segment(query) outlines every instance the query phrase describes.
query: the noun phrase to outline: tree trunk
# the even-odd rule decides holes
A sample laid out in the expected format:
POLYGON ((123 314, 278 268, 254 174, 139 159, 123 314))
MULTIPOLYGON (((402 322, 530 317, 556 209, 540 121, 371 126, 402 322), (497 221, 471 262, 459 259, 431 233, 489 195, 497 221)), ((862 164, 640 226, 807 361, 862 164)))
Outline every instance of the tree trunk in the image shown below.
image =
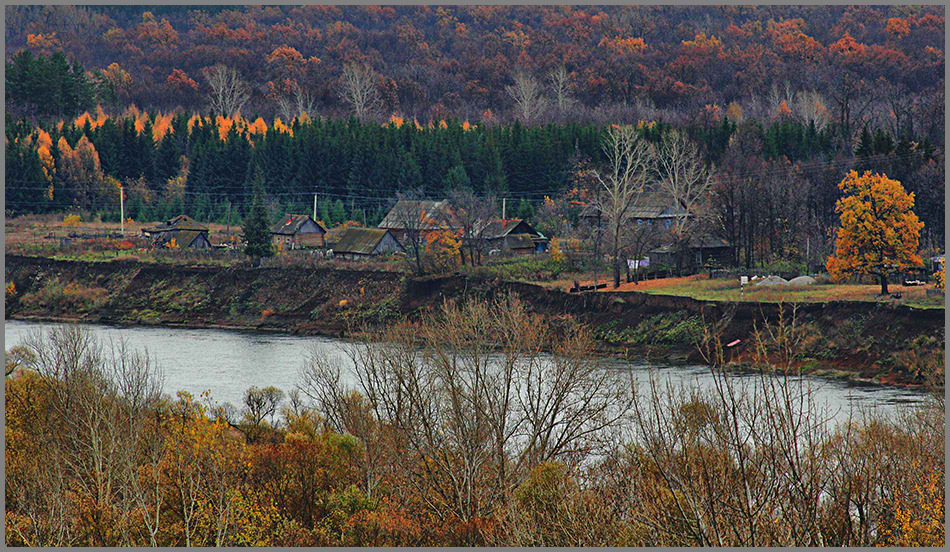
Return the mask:
POLYGON ((883 273, 879 273, 881 285, 881 295, 889 295, 888 288, 887 276, 883 273))

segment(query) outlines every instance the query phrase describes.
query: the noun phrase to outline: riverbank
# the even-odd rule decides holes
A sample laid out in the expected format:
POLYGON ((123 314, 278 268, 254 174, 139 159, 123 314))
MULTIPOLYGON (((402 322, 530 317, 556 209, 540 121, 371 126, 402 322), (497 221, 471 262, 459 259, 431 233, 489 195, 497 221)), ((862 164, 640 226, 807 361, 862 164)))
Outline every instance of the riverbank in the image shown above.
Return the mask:
MULTIPOLYGON (((705 325, 717 325, 723 345, 739 341, 726 349, 726 359, 740 364, 752 360, 754 331, 791 315, 791 305, 699 301, 693 298, 629 292, 575 294, 531 284, 453 275, 413 278, 401 273, 345 269, 292 270, 276 268, 249 269, 202 267, 174 267, 126 261, 98 263, 8 255, 4 275, 7 286, 7 319, 75 321, 117 325, 150 325, 189 328, 213 328, 357 338, 361 330, 417 317, 449 298, 468 297, 487 298, 510 292, 518 295, 532 310, 554 320, 569 315, 590 326, 603 352, 631 357, 661 358, 667 361, 702 362, 696 345, 705 325)), ((895 385, 920 385, 943 377, 944 312, 940 309, 925 309, 860 302, 835 301, 796 304, 796 323, 802 330, 798 366, 813 374, 895 385)))

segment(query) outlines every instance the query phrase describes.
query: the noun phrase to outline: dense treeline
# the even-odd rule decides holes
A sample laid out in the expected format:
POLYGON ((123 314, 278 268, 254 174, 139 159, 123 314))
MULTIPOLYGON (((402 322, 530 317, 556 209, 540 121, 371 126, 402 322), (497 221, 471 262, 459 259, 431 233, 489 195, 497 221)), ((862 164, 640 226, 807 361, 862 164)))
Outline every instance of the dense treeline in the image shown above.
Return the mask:
MULTIPOLYGON (((377 341, 350 344, 346 361, 312 355, 295 392, 250 388, 241 407, 218 405, 208 396, 161 396, 161 368, 126 344, 103 345, 79 327, 62 327, 33 337, 6 357, 6 544, 13 546, 285 546, 344 545, 803 546, 944 545, 945 410, 939 401, 890 421, 870 412, 839 420, 814 398, 805 381, 779 375, 791 368, 805 333, 791 321, 759 334, 762 350, 784 351, 750 380, 713 369, 712 388, 669 388, 656 381, 640 385, 595 358, 589 333, 568 318, 551 327, 515 299, 449 304, 420 323, 402 321, 372 336, 377 341)), ((929 374, 942 384, 943 373, 929 374)))
MULTIPOLYGON (((658 118, 677 123, 695 116, 707 106, 738 106, 756 119, 786 100, 789 108, 822 111, 840 122, 839 131, 848 142, 868 119, 896 134, 919 135, 943 143, 944 9, 939 6, 787 6, 657 7, 485 6, 417 7, 339 6, 169 7, 148 11, 144 7, 11 6, 6 9, 6 44, 9 57, 23 50, 42 55, 65 49, 111 92, 109 106, 135 104, 152 108, 206 109, 211 88, 208 70, 218 62, 235 69, 251 87, 246 112, 272 117, 288 94, 302 89, 312 112, 337 118, 351 107, 341 95, 344 65, 365 63, 374 73, 381 117, 397 113, 422 120, 506 118, 518 115, 518 103, 506 88, 520 71, 559 91, 557 100, 541 111, 538 120, 610 122, 658 118), (563 66, 563 79, 554 77, 563 66)), ((35 102, 23 86, 8 97, 8 108, 15 113, 35 102)), ((66 117, 79 114, 63 105, 66 117)))
MULTIPOLYGON (((127 216, 137 220, 161 220, 184 212, 200 220, 225 221, 230 203, 233 223, 247 213, 251 195, 250 178, 260 167, 274 220, 286 212, 311 212, 314 194, 319 198, 318 217, 329 225, 351 220, 376 224, 394 203, 396 191, 442 199, 455 189, 470 189, 477 195, 509 198, 507 214, 529 219, 541 228, 552 229, 549 215, 541 211, 545 197, 571 202, 579 168, 602 165, 604 127, 588 124, 527 126, 472 124, 451 119, 427 125, 394 117, 385 125, 357 120, 295 119, 290 122, 202 117, 181 112, 150 114, 131 107, 121 117, 108 117, 102 109, 70 121, 36 129, 23 120, 9 120, 6 131, 6 204, 9 215, 80 209, 103 213, 107 220, 118 217, 118 185, 125 186, 127 216)), ((917 197, 916 211, 925 223, 924 247, 939 247, 944 235, 943 153, 926 138, 892 135, 885 129, 864 128, 853 150, 836 139, 836 124, 821 125, 779 112, 762 122, 714 112, 684 128, 701 147, 705 161, 717 170, 716 187, 710 201, 716 220, 713 231, 738 246, 736 260, 749 266, 764 260, 819 259, 830 252, 830 231, 837 223, 834 205, 840 194, 837 184, 850 169, 881 171, 899 180, 917 197)), ((663 123, 643 122, 639 124, 641 137, 654 143, 672 127, 663 123)))

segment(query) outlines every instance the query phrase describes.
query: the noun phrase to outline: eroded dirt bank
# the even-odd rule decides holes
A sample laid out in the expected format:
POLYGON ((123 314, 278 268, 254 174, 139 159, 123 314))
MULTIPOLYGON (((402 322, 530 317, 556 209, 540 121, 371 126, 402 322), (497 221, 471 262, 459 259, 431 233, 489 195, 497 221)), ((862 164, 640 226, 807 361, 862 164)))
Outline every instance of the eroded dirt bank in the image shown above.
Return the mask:
MULTIPOLYGON (((6 255, 7 318, 43 320, 70 320, 121 325, 134 324, 245 329, 337 336, 352 334, 361 328, 418 316, 450 297, 489 297, 513 291, 535 311, 549 317, 571 316, 590 325, 605 352, 677 360, 702 361, 695 344, 705 325, 719 324, 723 344, 739 341, 737 345, 725 349, 726 357, 738 362, 751 359, 754 330, 779 319, 779 307, 775 304, 702 302, 690 298, 626 292, 577 295, 524 283, 477 279, 459 275, 413 278, 401 273, 334 269, 302 269, 188 268, 120 261, 105 263, 67 261, 6 255)), ((865 379, 890 384, 921 384, 935 376, 943 381, 944 310, 924 310, 871 303, 831 302, 798 305, 794 316, 804 332, 798 365, 817 373, 865 379)), ((787 320, 793 309, 787 304, 782 311, 787 320)))

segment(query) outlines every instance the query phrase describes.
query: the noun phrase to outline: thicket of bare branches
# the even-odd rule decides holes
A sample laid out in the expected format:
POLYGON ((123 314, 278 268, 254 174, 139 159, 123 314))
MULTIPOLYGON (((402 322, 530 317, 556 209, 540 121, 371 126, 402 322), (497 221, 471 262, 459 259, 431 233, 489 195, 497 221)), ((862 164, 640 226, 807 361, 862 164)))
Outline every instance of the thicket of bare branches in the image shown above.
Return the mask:
POLYGON ((212 112, 216 114, 222 114, 229 117, 242 108, 250 98, 251 91, 249 86, 241 77, 237 70, 220 63, 209 68, 204 72, 204 76, 211 89, 211 94, 208 100, 212 112))
POLYGON ((549 101, 543 94, 543 87, 537 78, 523 71, 518 71, 513 76, 513 84, 505 87, 506 93, 512 98, 517 116, 525 123, 532 123, 545 112, 549 101))
POLYGON ((609 244, 609 252, 612 260, 613 282, 614 288, 619 287, 621 265, 626 263, 626 243, 632 233, 628 227, 633 223, 631 215, 637 203, 641 199, 650 175, 653 159, 650 147, 645 140, 640 137, 636 129, 630 126, 616 126, 609 129, 603 148, 608 162, 607 166, 603 171, 595 170, 590 171, 597 183, 590 205, 600 216, 602 223, 606 225, 609 244))
MULTIPOLYGON (((420 326, 403 323, 378 335, 373 343, 355 345, 347 351, 353 364, 349 377, 370 408, 372 433, 391 430, 398 453, 388 457, 417 496, 427 497, 423 506, 439 517, 452 516, 464 521, 489 517, 534 466, 550 461, 561 461, 571 465, 609 446, 611 433, 631 407, 631 388, 622 373, 602 369, 590 354, 592 346, 588 333, 571 323, 556 337, 539 316, 529 314, 518 300, 509 298, 494 302, 446 303, 437 316, 420 326), (542 352, 550 346, 553 356, 542 352)), ((316 358, 304 374, 304 392, 315 400, 315 406, 337 431, 349 432, 363 439, 366 424, 348 428, 351 391, 344 390, 340 372, 316 358)), ((368 446, 366 466, 372 466, 379 452, 368 446)))
POLYGON ((361 120, 374 115, 380 107, 381 101, 377 87, 379 76, 369 65, 349 63, 344 66, 340 84, 339 97, 351 108, 354 115, 361 120))
POLYGON ((681 211, 682 215, 672 219, 671 233, 674 245, 679 252, 679 264, 682 264, 682 254, 690 241, 709 220, 710 212, 708 208, 709 192, 714 181, 714 171, 704 160, 697 144, 684 133, 677 131, 671 131, 665 135, 656 149, 655 156, 660 188, 670 197, 673 205, 681 211))

